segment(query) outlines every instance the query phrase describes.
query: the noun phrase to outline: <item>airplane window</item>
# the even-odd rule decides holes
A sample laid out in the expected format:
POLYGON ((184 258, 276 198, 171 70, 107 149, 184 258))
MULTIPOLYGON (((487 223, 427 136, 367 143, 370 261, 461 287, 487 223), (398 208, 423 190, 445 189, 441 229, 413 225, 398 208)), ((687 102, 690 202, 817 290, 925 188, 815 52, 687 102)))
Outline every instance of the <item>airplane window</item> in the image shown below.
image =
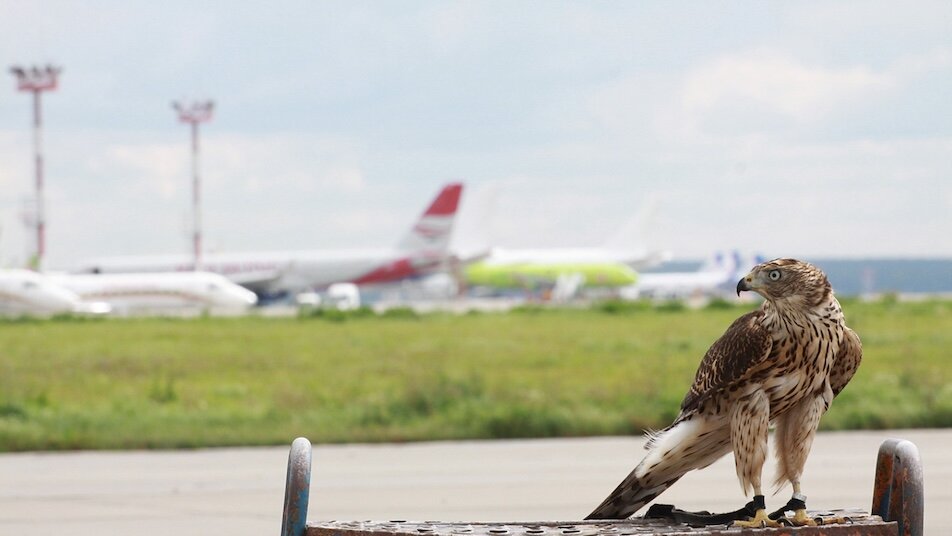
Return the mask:
POLYGON ((216 292, 220 290, 218 285, 214 283, 210 283, 208 286, 208 290, 212 292, 216 292))
POLYGON ((38 286, 36 282, 30 281, 24 281, 23 284, 23 288, 28 289, 32 289, 37 287, 38 286))

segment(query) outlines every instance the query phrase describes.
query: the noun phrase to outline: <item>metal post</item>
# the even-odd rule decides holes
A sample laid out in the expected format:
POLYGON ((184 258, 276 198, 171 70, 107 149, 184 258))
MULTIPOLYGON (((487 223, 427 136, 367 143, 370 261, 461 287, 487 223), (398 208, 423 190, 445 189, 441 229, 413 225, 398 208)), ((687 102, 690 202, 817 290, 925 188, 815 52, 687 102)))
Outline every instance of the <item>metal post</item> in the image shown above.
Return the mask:
POLYGON ((282 521, 281 536, 304 536, 306 530, 308 510, 312 457, 311 444, 307 438, 299 437, 293 441, 289 454, 282 521))
POLYGON ((39 272, 42 268, 45 251, 45 208, 43 172, 42 139, 41 104, 41 92, 33 89, 34 135, 35 175, 36 205, 36 252, 31 264, 31 268, 39 272))
POLYGON ((18 91, 31 91, 33 99, 33 124, 36 204, 35 213, 36 248, 34 254, 29 263, 30 268, 38 271, 42 269, 45 252, 45 212, 42 137, 41 92, 56 90, 58 83, 58 77, 62 69, 49 65, 43 68, 35 66, 28 68, 14 66, 9 70, 16 76, 18 91))
POLYGON ((202 245, 201 230, 200 191, 199 162, 199 122, 191 122, 192 154, 193 196, 192 195, 193 207, 193 248, 194 270, 201 270, 201 261, 202 245))
POLYGON ((202 242, 202 225, 200 201, 201 197, 199 165, 199 124, 211 120, 214 104, 211 100, 202 102, 194 102, 187 105, 180 102, 173 102, 173 108, 179 113, 179 121, 190 124, 192 163, 192 199, 193 221, 192 238, 193 270, 201 270, 202 242))
POLYGON ((878 515, 887 521, 896 521, 898 525, 898 535, 903 536, 922 536, 924 523, 924 504, 923 471, 918 450, 910 441, 898 439, 888 439, 882 443, 878 451, 871 513, 878 515))

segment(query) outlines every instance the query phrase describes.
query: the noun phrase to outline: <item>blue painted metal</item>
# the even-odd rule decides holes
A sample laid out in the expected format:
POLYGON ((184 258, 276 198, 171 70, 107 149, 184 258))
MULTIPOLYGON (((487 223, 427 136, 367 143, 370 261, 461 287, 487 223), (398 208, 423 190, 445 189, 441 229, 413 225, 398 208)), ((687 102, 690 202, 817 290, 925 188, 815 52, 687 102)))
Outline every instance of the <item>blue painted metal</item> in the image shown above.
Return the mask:
POLYGON ((311 444, 307 438, 299 437, 293 441, 289 454, 284 503, 281 536, 304 536, 306 530, 309 496, 312 457, 311 444))
POLYGON ((923 536, 924 518, 923 471, 918 450, 912 442, 899 439, 887 439, 881 446, 878 453, 871 513, 878 515, 886 521, 897 521, 899 536, 923 536))

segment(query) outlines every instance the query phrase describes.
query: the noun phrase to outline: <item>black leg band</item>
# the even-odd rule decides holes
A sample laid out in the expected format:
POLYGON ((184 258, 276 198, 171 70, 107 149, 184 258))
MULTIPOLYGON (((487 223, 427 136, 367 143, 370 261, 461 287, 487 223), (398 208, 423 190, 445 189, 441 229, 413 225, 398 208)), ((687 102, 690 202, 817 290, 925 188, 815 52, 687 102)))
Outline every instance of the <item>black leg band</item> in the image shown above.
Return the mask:
POLYGON ((763 510, 766 508, 765 503, 765 497, 762 495, 755 495, 752 502, 748 504, 748 506, 753 505, 755 510, 763 510))
POLYGON ((806 507, 804 500, 794 497, 789 500, 784 506, 774 512, 770 513, 768 517, 772 520, 776 520, 784 516, 787 511, 795 512, 796 510, 805 509, 806 507))

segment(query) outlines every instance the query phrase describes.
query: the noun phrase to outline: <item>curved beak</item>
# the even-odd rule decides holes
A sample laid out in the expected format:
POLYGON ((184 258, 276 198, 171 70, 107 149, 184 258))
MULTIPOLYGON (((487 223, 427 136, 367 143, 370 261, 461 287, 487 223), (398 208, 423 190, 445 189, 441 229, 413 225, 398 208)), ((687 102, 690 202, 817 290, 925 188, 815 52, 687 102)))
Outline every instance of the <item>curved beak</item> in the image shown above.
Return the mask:
POLYGON ((752 290, 749 284, 747 275, 739 280, 736 286, 736 290, 738 297, 741 291, 748 291, 752 290))

